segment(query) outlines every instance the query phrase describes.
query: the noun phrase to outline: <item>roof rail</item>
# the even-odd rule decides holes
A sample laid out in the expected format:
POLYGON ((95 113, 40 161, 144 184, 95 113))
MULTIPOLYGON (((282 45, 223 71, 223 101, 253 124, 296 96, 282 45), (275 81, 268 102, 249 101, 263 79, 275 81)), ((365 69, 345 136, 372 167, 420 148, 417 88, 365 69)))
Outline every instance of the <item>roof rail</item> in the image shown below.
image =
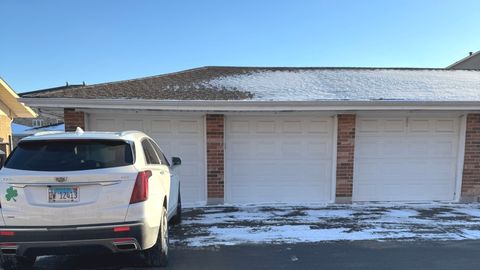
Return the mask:
POLYGON ((33 135, 33 136, 37 136, 48 135, 55 134, 64 133, 64 131, 40 131, 42 132, 38 132, 34 134, 33 135))
POLYGON ((126 130, 128 131, 124 131, 120 132, 120 136, 124 136, 130 134, 139 132, 140 131, 132 130, 126 130))

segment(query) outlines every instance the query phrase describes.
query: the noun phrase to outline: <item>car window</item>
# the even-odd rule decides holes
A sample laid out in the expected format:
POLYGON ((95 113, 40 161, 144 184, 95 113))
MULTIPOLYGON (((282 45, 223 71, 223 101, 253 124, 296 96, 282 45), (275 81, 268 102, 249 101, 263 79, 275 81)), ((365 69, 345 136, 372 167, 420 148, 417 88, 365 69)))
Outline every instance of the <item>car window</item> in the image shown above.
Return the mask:
POLYGON ((117 167, 130 165, 134 163, 134 159, 131 146, 128 142, 120 140, 88 140, 47 140, 21 141, 9 157, 5 165, 6 168, 22 170, 47 171, 68 171, 87 170, 117 167))
POLYGON ((152 146, 148 141, 149 140, 145 139, 142 142, 142 146, 147 164, 160 164, 160 161, 152 146))
POLYGON ((163 164, 169 166, 171 166, 170 165, 168 161, 163 153, 158 146, 154 141, 149 140, 151 144, 155 150, 158 155, 159 159, 160 157, 161 164, 163 164))

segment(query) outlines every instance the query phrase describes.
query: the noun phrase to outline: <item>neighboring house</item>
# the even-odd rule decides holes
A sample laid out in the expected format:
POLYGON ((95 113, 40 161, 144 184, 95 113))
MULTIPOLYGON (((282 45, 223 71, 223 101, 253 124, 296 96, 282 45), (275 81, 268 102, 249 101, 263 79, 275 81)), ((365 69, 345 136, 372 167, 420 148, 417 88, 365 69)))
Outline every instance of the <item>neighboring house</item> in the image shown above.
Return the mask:
POLYGON ((49 125, 38 127, 34 127, 26 126, 12 122, 12 126, 13 148, 16 147, 16 146, 21 139, 35 134, 35 133, 47 131, 65 131, 64 124, 64 123, 51 124, 49 125))
MULTIPOLYGON (((50 126, 59 124, 63 123, 63 112, 59 113, 55 113, 55 111, 41 110, 34 108, 34 109, 38 116, 34 119, 30 118, 15 118, 13 122, 20 125, 26 126, 32 128, 38 128, 46 126, 50 126)), ((85 83, 81 84, 69 84, 67 81, 66 85, 57 87, 39 90, 40 92, 45 91, 57 91, 76 88, 79 87, 86 86, 85 83)))
POLYGON ((61 115, 57 115, 40 111, 38 109, 34 109, 38 116, 35 118, 15 118, 13 122, 20 125, 27 126, 31 128, 37 128, 45 126, 54 125, 60 124, 63 123, 63 114, 61 115))
POLYGON ((26 106, 22 103, 18 101, 18 96, 2 78, 0 78, 0 148, 1 154, 5 154, 7 155, 11 152, 12 146, 12 136, 11 125, 12 119, 16 117, 31 118, 36 117, 35 112, 30 108, 26 106))
POLYGON ((477 53, 470 52, 468 56, 462 59, 447 67, 447 69, 462 69, 467 70, 471 69, 480 70, 480 51, 475 52, 477 53))
POLYGON ((66 130, 74 130, 77 126, 90 130, 102 131, 141 130, 152 136, 169 156, 181 156, 183 161, 179 171, 181 178, 182 199, 187 204, 222 203, 306 203, 380 201, 471 201, 480 198, 480 71, 433 69, 367 68, 268 68, 246 67, 204 67, 158 76, 92 85, 70 89, 39 91, 22 94, 22 101, 36 108, 63 111, 66 130))

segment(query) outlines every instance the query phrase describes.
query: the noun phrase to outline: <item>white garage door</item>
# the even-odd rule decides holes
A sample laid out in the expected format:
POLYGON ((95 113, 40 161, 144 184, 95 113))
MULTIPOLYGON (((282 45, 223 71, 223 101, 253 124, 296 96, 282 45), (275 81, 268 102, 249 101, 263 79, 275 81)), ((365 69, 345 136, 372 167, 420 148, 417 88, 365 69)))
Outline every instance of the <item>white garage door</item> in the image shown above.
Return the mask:
POLYGON ((232 203, 286 202, 291 203, 314 202, 325 202, 331 200, 333 120, 329 118, 315 117, 282 117, 278 116, 260 117, 231 116, 226 119, 226 201, 232 203))
POLYGON ((459 132, 459 118, 425 118, 415 117, 387 118, 383 119, 359 117, 357 123, 355 149, 353 201, 409 201, 450 200, 454 199, 459 132))
POLYGON ((178 169, 181 185, 182 204, 186 205, 201 204, 206 204, 205 165, 204 120, 202 116, 194 116, 176 117, 147 114, 145 115, 114 114, 116 115, 98 114, 91 114, 88 116, 89 122, 88 129, 96 131, 108 131, 137 130, 142 131, 150 136, 157 142, 168 157, 177 156, 182 157, 182 164, 178 169))

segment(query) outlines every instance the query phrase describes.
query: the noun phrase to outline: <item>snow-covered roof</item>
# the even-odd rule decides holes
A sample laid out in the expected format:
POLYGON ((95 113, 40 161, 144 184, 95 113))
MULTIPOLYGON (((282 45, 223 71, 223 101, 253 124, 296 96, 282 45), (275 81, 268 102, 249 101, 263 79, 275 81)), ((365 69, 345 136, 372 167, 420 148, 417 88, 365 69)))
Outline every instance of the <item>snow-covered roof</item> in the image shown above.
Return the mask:
POLYGON ((426 101, 480 101, 480 72, 459 70, 455 71, 447 70, 415 69, 299 69, 297 70, 260 70, 249 73, 216 78, 203 83, 207 87, 236 89, 253 93, 253 100, 292 101, 337 100, 403 100, 426 101))
POLYGON ((32 135, 39 132, 50 131, 65 131, 65 125, 62 123, 54 124, 45 126, 37 127, 31 127, 18 124, 14 123, 12 123, 12 134, 18 136, 25 136, 32 135))
POLYGON ((204 67, 144 78, 61 89, 36 91, 22 94, 22 98, 26 99, 33 104, 31 99, 54 98, 93 100, 105 99, 116 100, 192 101, 230 101, 234 100, 263 101, 306 101, 333 100, 356 101, 385 100, 420 101, 480 101, 480 70, 417 69, 407 68, 307 68, 285 67, 204 67))

